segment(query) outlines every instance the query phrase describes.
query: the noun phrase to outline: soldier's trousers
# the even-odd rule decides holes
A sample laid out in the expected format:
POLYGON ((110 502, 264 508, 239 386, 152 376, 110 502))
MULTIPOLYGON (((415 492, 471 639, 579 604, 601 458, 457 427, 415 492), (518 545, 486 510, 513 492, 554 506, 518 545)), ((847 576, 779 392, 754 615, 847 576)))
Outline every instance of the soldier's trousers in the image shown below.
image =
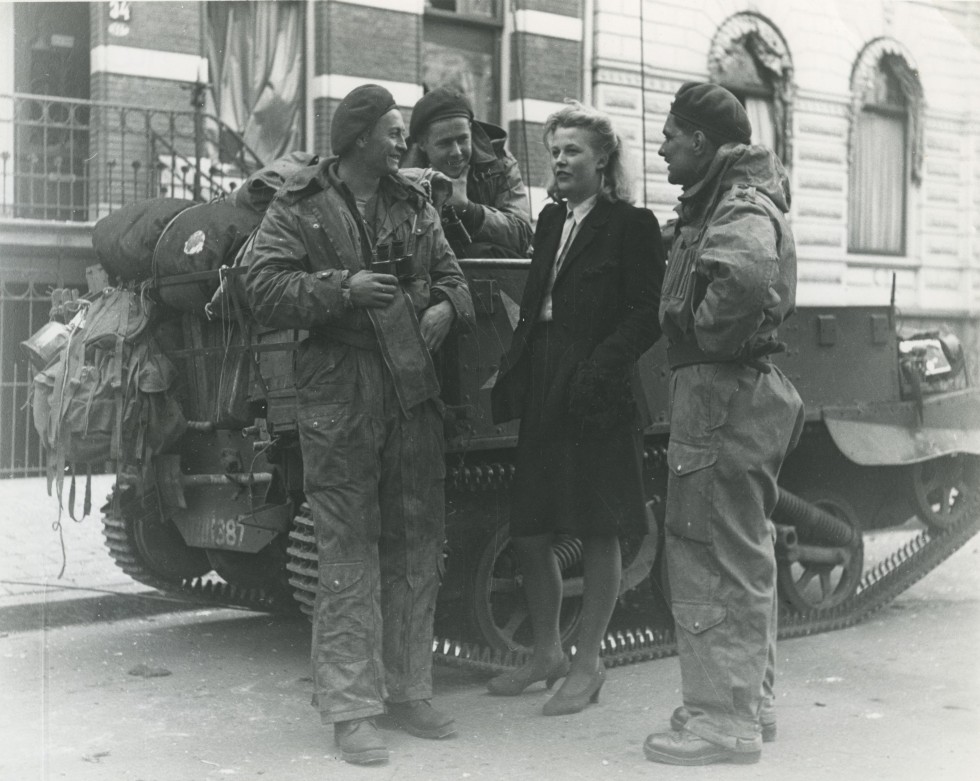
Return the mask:
POLYGON ((382 714, 385 700, 400 702, 431 697, 432 633, 438 585, 438 565, 444 539, 444 439, 442 419, 434 401, 425 402, 404 415, 399 407, 393 385, 380 353, 338 344, 304 343, 298 361, 299 430, 304 462, 304 491, 315 521, 319 566, 319 586, 314 608, 312 642, 313 702, 324 724, 382 714))
POLYGON ((774 366, 770 375, 735 364, 699 364, 673 370, 671 382, 671 428, 668 455, 670 474, 668 481, 666 555, 681 672, 684 704, 691 714, 685 728, 710 741, 739 751, 752 752, 762 749, 759 719, 765 694, 771 694, 776 630, 776 566, 770 517, 778 496, 776 481, 783 460, 799 439, 803 423, 803 405, 791 383, 774 366))

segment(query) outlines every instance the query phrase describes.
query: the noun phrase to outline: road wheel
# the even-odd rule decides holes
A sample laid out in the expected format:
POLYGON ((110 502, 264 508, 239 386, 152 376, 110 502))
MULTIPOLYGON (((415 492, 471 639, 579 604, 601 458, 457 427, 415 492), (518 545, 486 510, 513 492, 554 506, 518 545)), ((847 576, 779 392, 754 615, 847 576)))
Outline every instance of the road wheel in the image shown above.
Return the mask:
MULTIPOLYGON (((494 649, 502 652, 511 651, 530 652, 533 642, 533 632, 522 586, 522 575, 517 554, 511 542, 508 524, 503 524, 492 533, 480 557, 475 575, 471 609, 475 624, 484 642, 494 649)), ((562 537, 553 546, 563 577, 563 594, 559 622, 562 645, 569 648, 580 621, 582 587, 581 542, 575 538, 562 537)))
POLYGON ((178 583, 182 580, 188 580, 208 573, 212 568, 204 549, 188 547, 173 521, 163 517, 152 499, 148 497, 142 501, 126 502, 123 507, 126 531, 141 565, 159 577, 178 583))
POLYGON ((286 534, 280 534, 261 550, 254 553, 248 553, 219 549, 208 549, 207 555, 211 565, 219 576, 229 584, 247 589, 260 589, 271 595, 288 595, 290 591, 287 569, 286 534))
POLYGON ((918 516, 932 531, 945 531, 957 525, 967 515, 967 498, 971 490, 975 492, 977 488, 978 457, 962 454, 943 457, 909 465, 909 481, 918 516))
MULTIPOLYGON (((780 598, 800 612, 831 609, 841 604, 854 595, 862 577, 863 569, 863 540, 856 514, 849 503, 837 494, 824 490, 801 491, 800 497, 850 525, 855 531, 853 544, 842 551, 843 560, 832 563, 810 559, 804 554, 797 561, 777 560, 777 578, 780 598)), ((824 546, 804 546, 818 549, 824 546)), ((827 547, 828 552, 836 549, 827 547)))

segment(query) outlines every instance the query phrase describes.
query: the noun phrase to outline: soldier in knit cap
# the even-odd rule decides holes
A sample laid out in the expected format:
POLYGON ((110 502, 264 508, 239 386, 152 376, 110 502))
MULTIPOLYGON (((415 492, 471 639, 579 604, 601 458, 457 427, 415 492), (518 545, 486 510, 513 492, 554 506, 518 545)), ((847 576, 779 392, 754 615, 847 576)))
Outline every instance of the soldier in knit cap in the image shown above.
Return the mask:
POLYGON ((665 552, 681 670, 683 703, 672 715, 670 732, 649 735, 643 747, 648 760, 677 765, 702 765, 717 762, 753 763, 761 756, 762 741, 776 738, 772 691, 776 628, 776 566, 770 517, 778 496, 776 480, 784 459, 797 442, 803 426, 803 405, 794 387, 768 357, 784 347, 776 340, 776 328, 795 309, 796 261, 794 239, 786 218, 790 201, 788 176, 771 150, 751 144, 751 124, 736 97, 719 85, 687 82, 677 92, 664 127, 664 141, 659 152, 668 165, 668 181, 683 188, 660 306, 660 316, 671 372, 671 406, 665 552))
POLYGON ((444 236, 438 215, 422 191, 397 173, 406 147, 404 122, 389 91, 377 85, 363 85, 346 96, 335 111, 330 135, 335 155, 288 178, 273 200, 255 237, 246 285, 253 316, 266 326, 309 330, 296 355, 297 422, 303 458, 303 491, 315 524, 319 564, 319 587, 314 607, 312 644, 313 702, 325 724, 331 724, 343 759, 358 764, 385 762, 389 755, 373 717, 386 712, 401 729, 421 738, 443 738, 455 733, 454 720, 431 705, 432 630, 444 533, 444 435, 433 357, 455 321, 473 323, 473 306, 465 280, 444 236))
POLYGON ((526 257, 532 237, 528 196, 516 160, 505 148, 506 132, 501 128, 485 122, 475 121, 472 106, 464 94, 452 88, 440 87, 425 94, 413 108, 410 124, 410 149, 405 161, 405 173, 412 178, 422 178, 426 169, 440 173, 453 182, 452 194, 440 208, 445 233, 457 257, 526 257))

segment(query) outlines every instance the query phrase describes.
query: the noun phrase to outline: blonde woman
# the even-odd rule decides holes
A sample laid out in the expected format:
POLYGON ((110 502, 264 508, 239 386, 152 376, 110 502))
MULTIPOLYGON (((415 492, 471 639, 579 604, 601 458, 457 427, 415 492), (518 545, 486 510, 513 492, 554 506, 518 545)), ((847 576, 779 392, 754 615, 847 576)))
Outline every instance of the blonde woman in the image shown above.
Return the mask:
POLYGON ((533 652, 527 663, 488 682, 490 694, 513 697, 535 682, 566 679, 544 708, 545 715, 576 713, 597 700, 606 676, 598 652, 618 595, 621 572, 620 535, 647 530, 641 472, 641 397, 634 396, 636 361, 660 336, 657 315, 665 258, 658 222, 649 210, 632 206, 623 160, 623 142, 604 113, 574 102, 549 117, 543 137, 551 159, 552 181, 549 191, 555 201, 541 210, 533 243, 534 251, 521 306, 520 320, 492 395, 495 422, 521 418, 510 530, 519 557, 534 636, 533 652), (574 658, 569 661, 560 643, 559 625, 562 579, 551 545, 558 532, 576 535, 583 543, 584 584, 581 619, 574 658))

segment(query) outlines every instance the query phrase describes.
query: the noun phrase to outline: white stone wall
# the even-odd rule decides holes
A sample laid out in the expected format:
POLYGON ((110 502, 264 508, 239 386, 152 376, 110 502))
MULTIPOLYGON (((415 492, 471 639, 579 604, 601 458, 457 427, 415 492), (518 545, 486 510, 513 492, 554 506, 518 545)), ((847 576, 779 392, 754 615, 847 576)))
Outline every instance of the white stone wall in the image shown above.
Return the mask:
MULTIPOLYGON (((14 4, 0 3, 0 94, 11 94, 14 90, 14 53, 15 49, 13 36, 14 4)), ((13 150, 13 101, 0 99, 0 150, 13 150)), ((0 204, 9 204, 13 202, 13 180, 9 176, 0 186, 4 188, 0 195, 0 204)), ((8 172, 11 167, 8 162, 8 172)))
POLYGON ((614 115, 632 145, 638 168, 643 152, 641 115, 645 116, 646 201, 662 221, 670 219, 679 189, 666 183, 666 171, 657 153, 672 94, 683 81, 707 79, 709 46, 720 25, 735 13, 752 11, 766 18, 784 36, 793 62, 795 89, 792 176, 794 197, 792 219, 798 246, 801 304, 847 304, 888 303, 894 272, 897 304, 904 313, 977 316, 980 306, 980 55, 963 26, 979 23, 980 14, 951 17, 924 0, 826 0, 820 4, 807 0, 706 0, 702 2, 644 0, 641 15, 640 0, 595 0, 595 105, 614 115), (899 257, 849 254, 847 250, 847 144, 851 107, 850 80, 861 49, 880 36, 892 38, 902 45, 918 69, 926 103, 923 182, 908 189, 906 254, 899 257), (641 54, 646 66, 641 97, 641 54))

